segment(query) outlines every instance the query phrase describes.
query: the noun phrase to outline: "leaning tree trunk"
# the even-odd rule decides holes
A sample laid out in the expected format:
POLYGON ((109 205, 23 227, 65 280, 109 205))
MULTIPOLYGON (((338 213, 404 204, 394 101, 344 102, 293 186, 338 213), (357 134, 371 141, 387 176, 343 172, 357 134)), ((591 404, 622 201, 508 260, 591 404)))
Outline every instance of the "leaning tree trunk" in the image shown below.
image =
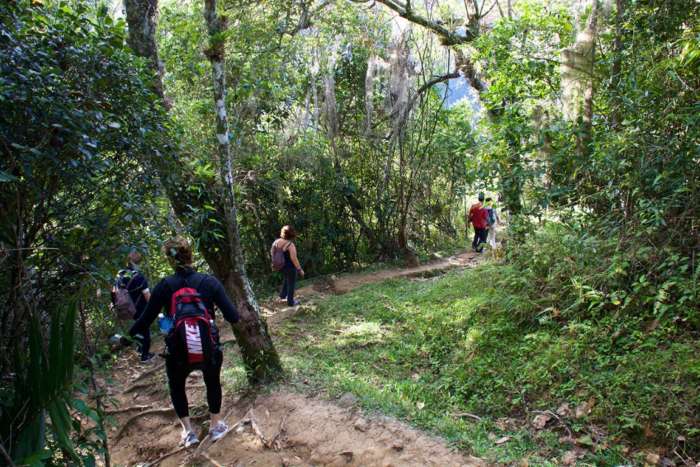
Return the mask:
POLYGON ((236 213, 237 212, 233 180, 233 174, 226 103, 225 70, 225 44, 226 16, 216 14, 216 0, 204 0, 204 14, 209 36, 209 47, 205 52, 212 66, 212 73, 217 126, 217 132, 220 175, 224 186, 223 195, 225 210, 226 236, 229 256, 228 261, 234 268, 217 271, 235 295, 242 321, 237 327, 236 336, 241 346, 241 350, 248 367, 255 380, 268 380, 281 370, 280 361, 274 348, 265 323, 260 317, 259 307, 245 271, 236 213))
MULTIPOLYGON (((186 188, 197 180, 192 180, 193 174, 182 172, 176 148, 166 148, 162 154, 154 154, 149 160, 161 179, 174 210, 193 236, 199 239, 199 249, 213 271, 221 280, 229 295, 234 296, 242 321, 232 326, 240 347, 249 382, 253 384, 263 383, 276 377, 281 371, 281 365, 265 323, 260 317, 259 309, 244 269, 233 197, 230 156, 221 158, 223 179, 226 186, 219 192, 196 193, 186 188), (206 205, 216 206, 216 214, 226 220, 226 228, 220 241, 206 234, 208 229, 217 226, 188 222, 188 217, 192 208, 202 208, 206 205)), ((162 81, 162 68, 158 59, 155 35, 156 26, 157 0, 126 0, 125 5, 129 30, 129 44, 136 54, 147 59, 154 72, 154 89, 163 99, 163 104, 168 107, 164 97, 162 81)), ((223 125, 227 131, 224 100, 221 107, 217 96, 217 109, 223 109, 223 125)), ((216 94, 224 97, 224 83, 222 79, 221 88, 216 94)), ((223 54, 220 69, 223 77, 223 54)))

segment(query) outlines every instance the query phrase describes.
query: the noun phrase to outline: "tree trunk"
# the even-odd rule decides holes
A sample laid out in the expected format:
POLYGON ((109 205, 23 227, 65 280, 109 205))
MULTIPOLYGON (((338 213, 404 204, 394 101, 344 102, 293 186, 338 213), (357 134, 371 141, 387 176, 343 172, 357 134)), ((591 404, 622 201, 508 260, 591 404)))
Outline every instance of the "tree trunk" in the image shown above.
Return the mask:
POLYGON ((157 24, 157 18, 158 0, 125 0, 124 2, 129 30, 127 41, 131 49, 139 56, 147 59, 152 69, 156 71, 157 76, 153 84, 156 92, 163 100, 164 105, 166 109, 170 109, 170 103, 165 96, 162 81, 163 71, 163 67, 162 63, 159 59, 155 35, 157 24))
POLYGON ((565 119, 578 122, 579 130, 576 140, 577 153, 581 156, 586 156, 589 151, 589 147, 592 136, 595 56, 595 43, 597 38, 598 0, 592 0, 592 7, 588 21, 584 29, 578 33, 574 44, 562 51, 563 62, 561 67, 562 81, 562 99, 565 119))
POLYGON ((594 88, 595 52, 595 45, 597 36, 598 0, 593 0, 593 4, 587 28, 587 32, 591 39, 591 46, 587 57, 588 63, 588 79, 584 90, 583 101, 582 126, 580 134, 580 151, 582 155, 587 155, 590 151, 589 147, 592 139, 593 106, 594 88))
POLYGON ((260 318, 259 307, 245 271, 244 263, 237 220, 237 210, 235 196, 226 104, 225 69, 225 43, 226 17, 217 14, 216 0, 204 0, 204 14, 209 35, 210 46, 205 52, 211 63, 217 124, 217 132, 220 173, 224 186, 223 195, 225 204, 226 237, 229 255, 228 262, 233 268, 226 267, 218 272, 235 296, 241 317, 241 321, 234 329, 251 380, 258 382, 272 380, 281 370, 281 365, 264 321, 260 318))
MULTIPOLYGON (((193 236, 200 240, 199 249, 214 273, 222 282, 228 294, 232 296, 237 304, 241 320, 232 327, 241 351, 249 382, 255 384, 267 382, 281 373, 281 365, 265 323, 260 317, 259 308, 245 272, 236 216, 231 163, 228 144, 228 129, 225 104, 225 87, 222 55, 218 63, 212 60, 215 82, 215 99, 217 107, 217 134, 222 142, 221 134, 226 136, 226 141, 219 146, 221 174, 224 185, 220 190, 197 193, 186 188, 193 183, 192 173, 183 173, 178 162, 177 148, 168 148, 161 154, 153 154, 148 160, 155 168, 165 188, 174 210, 193 236), (210 228, 217 228, 215 224, 200 224, 187 221, 192 208, 203 208, 205 204, 216 206, 216 216, 227 221, 222 240, 206 234, 210 228), (222 76, 217 84, 217 76, 222 76)), ((163 98, 162 69, 159 64, 155 39, 157 0, 126 0, 125 5, 129 30, 129 44, 136 54, 147 59, 156 75, 154 79, 154 89, 163 98)), ((209 12, 212 1, 205 4, 205 12, 209 12)), ((216 22, 222 21, 215 16, 215 2, 212 11, 216 22)))
POLYGON ((611 72, 611 84, 613 99, 613 104, 611 110, 611 125, 613 129, 619 129, 620 125, 621 117, 620 118, 622 103, 620 98, 621 94, 619 87, 621 79, 623 40, 623 36, 622 25, 625 6, 624 0, 616 0, 615 27, 615 34, 613 46, 613 62, 611 72))

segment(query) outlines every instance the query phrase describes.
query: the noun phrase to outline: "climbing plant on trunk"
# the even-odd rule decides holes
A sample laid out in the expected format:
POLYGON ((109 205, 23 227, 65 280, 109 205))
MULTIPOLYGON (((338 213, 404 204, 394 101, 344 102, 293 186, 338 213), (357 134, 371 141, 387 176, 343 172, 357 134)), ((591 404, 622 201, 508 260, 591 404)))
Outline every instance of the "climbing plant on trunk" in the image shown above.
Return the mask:
MULTIPOLYGON (((282 372, 281 364, 265 322, 260 317, 259 308, 245 270, 239 235, 233 186, 232 164, 228 142, 228 128, 225 105, 225 91, 223 34, 226 19, 216 16, 216 3, 208 0, 205 4, 205 17, 209 26, 212 46, 206 51, 212 63, 217 111, 218 156, 222 181, 213 183, 188 171, 182 162, 177 147, 164 148, 163 154, 153 154, 148 161, 158 172, 175 212, 198 241, 200 251, 213 271, 236 301, 241 320, 232 327, 241 351, 249 382, 253 384, 269 382, 282 372), (208 212, 205 219, 193 219, 193 213, 208 212), (225 224, 222 232, 218 219, 223 219, 225 224)), ((129 29, 129 43, 136 54, 145 58, 154 72, 154 88, 163 99, 163 104, 167 106, 163 96, 162 69, 159 65, 155 36, 156 26, 157 0, 128 0, 125 4, 129 29)))

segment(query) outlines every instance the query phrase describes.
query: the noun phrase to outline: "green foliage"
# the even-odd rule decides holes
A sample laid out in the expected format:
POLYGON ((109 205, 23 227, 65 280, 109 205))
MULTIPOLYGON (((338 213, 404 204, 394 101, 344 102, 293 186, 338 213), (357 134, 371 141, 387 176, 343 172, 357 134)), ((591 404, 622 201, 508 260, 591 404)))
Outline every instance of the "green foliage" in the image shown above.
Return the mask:
MULTIPOLYGON (((298 243, 303 266, 312 276, 451 247, 463 240, 462 201, 474 188, 495 191, 510 214, 506 264, 428 282, 391 282, 334 300, 301 320, 314 329, 309 339, 293 339, 288 366, 314 375, 331 388, 361 393, 364 403, 409 418, 495 460, 513 461, 539 448, 538 462, 550 462, 557 437, 498 427, 495 419, 595 400, 590 417, 569 422, 581 437, 606 432, 607 439, 671 445, 679 434, 698 445, 698 250, 700 38, 698 2, 618 2, 625 11, 600 12, 593 70, 585 78, 593 91, 591 128, 563 115, 562 50, 571 46, 590 11, 573 11, 565 2, 517 1, 516 14, 483 27, 470 48, 459 46, 489 85, 479 94, 488 116, 474 129, 472 112, 465 105, 447 109, 438 86, 411 97, 412 110, 400 122, 394 110, 397 88, 390 75, 399 47, 387 13, 325 1, 310 15, 305 2, 243 0, 224 4, 230 29, 215 39, 225 42, 231 139, 243 248, 257 287, 270 280, 268 246, 283 224, 293 223, 301 233, 298 243), (475 427, 446 413, 474 411, 486 417, 475 427), (514 442, 493 448, 488 432, 509 432, 514 442), (382 63, 375 75, 368 76, 368 63, 382 63)), ((0 350, 2 442, 27 463, 63 462, 99 447, 103 431, 72 433, 68 412, 73 324, 63 313, 68 296, 82 305, 79 363, 95 362, 99 339, 115 326, 104 307, 111 275, 132 247, 155 256, 162 236, 180 228, 160 190, 185 187, 188 228, 213 253, 219 253, 225 212, 217 201, 220 188, 210 70, 203 52, 207 39, 200 3, 174 1, 160 9, 159 54, 165 63, 164 88, 172 107, 169 122, 153 90, 152 75, 127 49, 125 22, 82 2, 17 2, 0 5, 0 350), (177 150, 177 171, 157 155, 177 150), (20 406, 18 387, 31 394, 29 407, 20 406), (52 434, 45 434, 43 409, 50 415, 52 434), (159 165, 160 180, 147 160, 159 165), (56 454, 49 460, 44 440, 56 454)), ((416 27, 405 39, 418 66, 406 71, 411 93, 449 65, 431 33, 416 27)), ((587 459, 595 463, 622 462, 617 451, 602 448, 587 459)), ((146 269, 151 277, 166 273, 166 264, 153 258, 146 269)), ((74 409, 97 422, 95 409, 75 402, 74 409)), ((456 4, 438 8, 438 16, 456 17, 456 4)))
MULTIPOLYGON (((513 266, 524 272, 513 285, 530 292, 533 302, 540 309, 553 310, 565 317, 587 317, 598 319, 610 314, 635 317, 635 319, 654 320, 664 323, 673 322, 689 330, 699 330, 700 318, 697 313, 699 272, 691 267, 688 259, 670 250, 660 251, 638 242, 624 245, 619 232, 609 230, 607 238, 594 234, 592 229, 561 224, 549 224, 536 238, 512 251, 510 256, 513 266), (548 247, 542 248, 541 243, 548 247)), ((526 314, 523 319, 533 318, 526 314)))
MULTIPOLYGON (((481 95, 491 117, 486 123, 488 144, 480 145, 480 155, 483 162, 481 169, 482 177, 496 181, 505 206, 513 214, 537 214, 546 203, 538 189, 541 179, 547 168, 549 130, 554 131, 552 118, 561 118, 557 101, 561 96, 558 53, 572 41, 572 27, 570 14, 563 5, 546 7, 539 2, 524 2, 519 6, 522 10, 518 17, 500 19, 488 34, 481 35, 475 44, 478 51, 475 58, 487 65, 488 90, 481 95)), ((568 131, 566 125, 561 125, 563 130, 568 131)))
MULTIPOLYGON (((623 313, 594 316, 545 306, 552 302, 576 304, 581 292, 584 296, 576 307, 585 310, 600 303, 596 294, 586 293, 595 281, 584 273, 611 259, 598 256, 602 250, 570 250, 575 237, 546 233, 529 244, 523 255, 541 252, 530 261, 532 268, 489 265, 428 280, 402 280, 373 285, 323 303, 317 311, 305 313, 278 331, 284 344, 293 350, 283 356, 290 373, 329 388, 334 393, 350 391, 359 396, 365 406, 404 417, 417 425, 434 429, 480 456, 501 462, 513 461, 530 454, 542 462, 567 448, 553 437, 526 429, 536 410, 555 410, 565 402, 573 409, 592 400, 592 414, 579 419, 572 414, 565 420, 577 438, 593 434, 597 447, 588 460, 619 458, 615 446, 624 439, 635 444, 672 443, 681 435, 696 441, 700 379, 697 341, 682 332, 683 324, 670 319, 653 328, 648 319, 632 318, 623 313), (559 249, 569 251, 569 259, 556 271, 542 263, 559 249), (488 432, 514 437, 510 444, 500 449, 484 438, 488 432), (456 419, 450 415, 467 412, 483 417, 480 423, 456 419), (503 429, 504 416, 521 421, 503 429), (565 268, 571 271, 571 279, 560 279, 565 268), (542 287, 552 279, 553 287, 542 287)), ((577 245, 597 243, 592 238, 577 245)))
POLYGON ((18 376, 15 382, 14 396, 21 399, 9 403, 2 412, 3 419, 15 421, 3 425, 2 439, 17 438, 13 446, 13 457, 21 464, 37 465, 32 459, 49 459, 52 455, 50 451, 44 449, 44 427, 47 412, 50 416, 53 439, 66 458, 76 462, 80 459, 71 440, 74 423, 69 412, 74 362, 75 307, 70 307, 66 313, 57 313, 51 321, 48 348, 44 347, 44 338, 38 319, 34 319, 31 324, 28 339, 29 343, 28 354, 22 357, 27 358, 27 373, 18 376))
POLYGON ((114 325, 105 303, 115 268, 124 264, 126 253, 133 247, 147 252, 161 236, 167 207, 158 201, 159 185, 141 161, 145 152, 164 147, 168 133, 146 72, 125 46, 125 24, 108 16, 105 8, 92 10, 82 3, 56 2, 20 2, 4 3, 0 8, 0 242, 0 368, 3 402, 0 408, 0 440, 14 459, 31 464, 94 463, 94 453, 104 447, 105 433, 95 432, 102 445, 90 434, 80 433, 80 425, 69 415, 75 388, 73 366, 94 357, 95 343, 114 325), (84 307, 83 326, 79 339, 75 337, 76 306, 84 307), (45 430, 46 413, 50 418, 51 434, 45 430))
MULTIPOLYGON (((286 2, 251 2, 244 8, 231 6, 226 13, 236 32, 226 36, 228 102, 240 213, 241 239, 247 254, 247 271, 260 282, 269 280, 269 245, 284 224, 291 223, 302 233, 297 241, 304 269, 312 275, 367 265, 379 257, 390 260, 399 256, 398 229, 405 216, 410 247, 422 253, 456 237, 461 198, 457 193, 464 193, 465 162, 473 142, 468 113, 461 109, 441 110, 439 95, 429 92, 417 103, 406 143, 411 158, 400 156, 396 144, 390 140, 391 124, 383 93, 370 93, 375 111, 372 135, 366 133, 365 89, 368 59, 375 55, 387 60, 391 29, 378 18, 374 18, 357 9, 326 5, 314 20, 314 28, 289 33, 299 19, 297 7, 286 2), (329 135, 328 110, 325 105, 327 80, 333 81, 338 127, 334 135, 329 135)), ((205 41, 201 8, 195 3, 167 5, 160 14, 160 55, 166 64, 165 87, 173 103, 172 113, 189 163, 194 170, 212 163, 215 140, 213 107, 209 90, 209 66, 202 52, 205 41)), ((200 211, 192 214, 201 222, 209 222, 220 213, 200 211)), ((415 45, 422 47, 430 43, 430 37, 415 35, 415 45)), ((377 89, 385 89, 388 83, 388 75, 377 77, 377 89)), ((202 231, 216 230, 215 225, 202 231)))

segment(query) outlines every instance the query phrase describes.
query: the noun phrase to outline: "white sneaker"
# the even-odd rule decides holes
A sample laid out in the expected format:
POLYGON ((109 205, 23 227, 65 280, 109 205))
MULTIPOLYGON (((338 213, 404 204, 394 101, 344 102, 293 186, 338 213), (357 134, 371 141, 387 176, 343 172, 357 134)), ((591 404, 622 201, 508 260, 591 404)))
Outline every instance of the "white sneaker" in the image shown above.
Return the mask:
POLYGON ((194 445, 199 443, 199 441, 196 435, 193 431, 189 431, 187 432, 183 431, 182 435, 181 444, 182 446, 183 444, 185 448, 187 448, 194 445))
POLYGON ((227 424, 223 421, 219 421, 209 432, 209 435, 213 443, 214 442, 220 439, 228 432, 229 428, 227 424))

